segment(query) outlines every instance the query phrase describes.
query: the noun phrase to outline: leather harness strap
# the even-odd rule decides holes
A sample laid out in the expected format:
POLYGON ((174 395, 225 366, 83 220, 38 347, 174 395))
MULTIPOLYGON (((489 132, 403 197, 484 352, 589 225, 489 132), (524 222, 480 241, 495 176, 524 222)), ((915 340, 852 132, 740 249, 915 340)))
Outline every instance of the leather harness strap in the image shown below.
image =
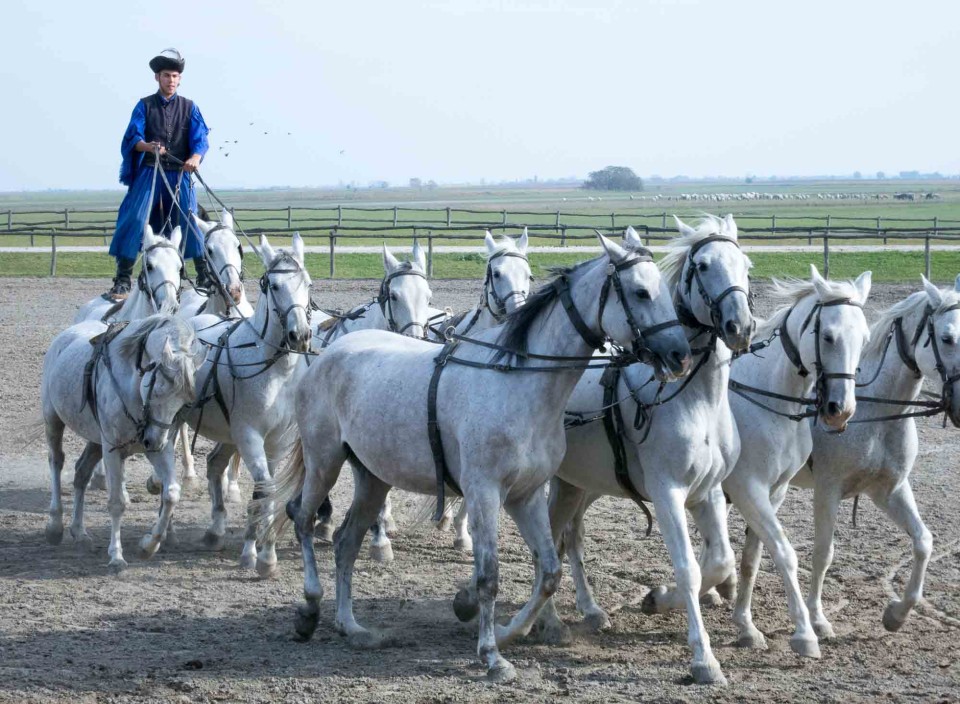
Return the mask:
POLYGON ((460 343, 456 339, 445 343, 439 355, 433 360, 435 365, 428 389, 427 408, 427 423, 428 435, 435 466, 437 490, 437 506, 433 518, 434 522, 439 522, 443 516, 445 504, 445 489, 448 484, 452 491, 462 497, 462 492, 456 480, 451 476, 445 457, 437 413, 437 397, 440 378, 448 360, 460 343))

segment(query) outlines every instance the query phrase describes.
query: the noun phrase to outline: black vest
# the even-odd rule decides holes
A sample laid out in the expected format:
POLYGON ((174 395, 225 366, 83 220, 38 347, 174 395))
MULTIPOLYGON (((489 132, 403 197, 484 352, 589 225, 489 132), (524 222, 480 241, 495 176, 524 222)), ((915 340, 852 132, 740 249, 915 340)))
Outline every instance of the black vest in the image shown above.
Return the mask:
MULTIPOLYGON (((149 142, 156 141, 163 145, 170 154, 183 161, 190 157, 190 131, 193 102, 176 94, 165 106, 162 102, 158 92, 142 99, 146 113, 144 141, 149 142)), ((161 157, 161 166, 167 169, 178 170, 180 165, 161 157)), ((147 152, 142 165, 153 167, 156 158, 152 152, 147 152)))

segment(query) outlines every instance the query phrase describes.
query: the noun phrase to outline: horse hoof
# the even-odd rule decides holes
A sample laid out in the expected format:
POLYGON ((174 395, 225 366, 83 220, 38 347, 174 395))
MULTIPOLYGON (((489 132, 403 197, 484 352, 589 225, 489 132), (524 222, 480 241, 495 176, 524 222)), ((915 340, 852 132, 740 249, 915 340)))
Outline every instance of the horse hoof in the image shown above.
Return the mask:
POLYGON ((898 612, 901 607, 901 600, 892 600, 884 610, 882 622, 885 629, 889 632, 896 632, 903 626, 906 620, 905 616, 901 617, 898 612))
POLYGON ((98 474, 94 473, 88 483, 88 489, 105 491, 107 488, 106 479, 104 474, 98 474))
POLYGON ((737 598, 738 588, 735 580, 730 580, 719 583, 715 588, 718 595, 729 603, 734 603, 737 598))
POLYGON ((52 524, 48 523, 45 529, 45 537, 47 542, 51 545, 58 545, 62 542, 64 530, 62 524, 52 524))
POLYGON ((332 523, 319 523, 314 530, 314 538, 320 542, 326 544, 332 544, 334 531, 332 523))
POLYGON ((306 642, 311 639, 317 627, 319 619, 319 609, 317 604, 313 603, 307 603, 297 607, 295 619, 295 639, 301 642, 306 642))
POLYGON ((517 675, 515 667, 501 656, 495 665, 487 670, 486 678, 489 682, 496 683, 502 683, 509 682, 516 679, 517 675))
POLYGON ((383 529, 387 536, 391 538, 395 537, 398 533, 398 527, 395 521, 392 517, 388 517, 383 523, 383 529))
POLYGON ((739 635, 736 643, 738 647, 752 649, 765 649, 767 647, 764 634, 754 627, 753 629, 745 632, 739 635))
POLYGON ((162 491, 163 487, 162 483, 157 482, 151 474, 146 481, 146 490, 152 495, 159 495, 162 491))
POLYGON ((454 548, 458 550, 465 552, 472 552, 473 548, 472 538, 455 538, 454 543, 454 548))
POLYGON ((722 600, 717 591, 711 589, 700 596, 700 603, 702 607, 715 608, 722 605, 722 600))
POLYGON ((352 648, 360 650, 373 650, 382 648, 385 643, 385 639, 379 634, 369 630, 363 629, 351 633, 347 635, 347 643, 352 648))
POLYGON ((145 534, 139 543, 139 557, 142 559, 150 559, 158 551, 160 542, 151 534, 145 534))
POLYGON ((221 551, 224 547, 225 539, 225 535, 219 535, 208 530, 205 533, 202 540, 203 545, 208 549, 214 551, 221 551))
POLYGON ((231 483, 227 490, 226 497, 226 501, 230 503, 242 503, 242 497, 239 485, 231 483))
POLYGON ((667 591, 665 586, 658 586, 646 594, 641 604, 641 610, 643 614, 651 615, 661 613, 661 609, 658 604, 658 600, 662 600, 667 591))
MULTIPOLYGON (((181 483, 182 489, 185 491, 192 491, 197 488, 200 484, 198 476, 195 474, 192 475, 184 476, 181 483)), ((149 485, 149 479, 148 482, 149 485)), ((148 489, 149 492, 149 486, 148 489)))
POLYGON ((804 638, 792 637, 790 640, 790 646, 793 651, 802 657, 817 659, 821 657, 818 639, 814 638, 804 638))
POLYGON ((835 639, 836 635, 831 623, 825 620, 823 621, 816 621, 812 623, 814 629, 819 639, 826 640, 835 639))
POLYGON ((713 662, 699 663, 692 664, 691 671, 694 682, 701 685, 716 685, 723 686, 727 684, 727 680, 723 674, 719 664, 715 659, 711 659, 713 662))
POLYGON ((585 614, 584 622, 591 631, 597 633, 610 629, 612 625, 608 615, 602 609, 585 614))
POLYGON ((128 563, 122 558, 115 558, 117 559, 112 559, 108 565, 108 569, 109 573, 115 575, 119 575, 128 568, 128 563))
POLYGON ((239 562, 239 566, 243 569, 247 569, 250 570, 255 569, 256 563, 256 554, 242 554, 239 562))
POLYGON ((370 557, 374 560, 383 563, 392 562, 394 559, 391 543, 387 543, 383 545, 377 545, 371 544, 369 549, 370 557))
POLYGON ((453 611, 460 622, 469 622, 476 618, 479 612, 479 603, 475 595, 471 593, 469 589, 461 589, 456 594, 453 601, 453 611))
POLYGON ((74 544, 77 554, 82 555, 87 555, 95 551, 93 540, 88 534, 84 533, 78 537, 74 537, 74 544))
POLYGON ((436 528, 440 531, 445 532, 450 530, 452 526, 452 518, 445 514, 437 524, 436 528))
POLYGON ((277 562, 271 562, 262 561, 257 557, 255 569, 261 579, 270 579, 276 576, 278 572, 277 562))
POLYGON ((572 636, 569 627, 560 620, 556 620, 540 624, 540 641, 546 645, 561 646, 569 645, 572 641, 572 636))
POLYGON ((162 542, 162 546, 165 548, 173 548, 179 546, 180 541, 178 536, 171 525, 163 537, 162 542))

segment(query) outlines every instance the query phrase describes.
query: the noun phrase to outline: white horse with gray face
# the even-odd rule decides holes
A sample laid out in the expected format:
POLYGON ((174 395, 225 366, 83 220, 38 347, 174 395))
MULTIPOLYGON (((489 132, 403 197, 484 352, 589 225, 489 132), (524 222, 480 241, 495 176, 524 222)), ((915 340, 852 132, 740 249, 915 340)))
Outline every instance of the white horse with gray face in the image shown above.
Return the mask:
MULTIPOLYGON (((724 579, 734 567, 734 552, 728 547, 699 566, 688 531, 685 509, 691 512, 701 533, 711 536, 728 532, 721 485, 740 455, 740 441, 726 391, 732 354, 748 347, 755 326, 749 303, 749 259, 740 251, 735 222, 731 215, 723 219, 708 216, 693 229, 677 219, 680 236, 669 244, 670 250, 660 265, 677 307, 685 334, 695 351, 693 370, 688 378, 662 386, 651 384, 653 373, 647 365, 634 364, 619 370, 589 370, 582 376, 566 408, 574 421, 567 433, 567 451, 550 488, 550 517, 555 541, 565 546, 576 586, 578 608, 593 629, 609 628, 611 621, 592 595, 583 562, 584 513, 592 502, 603 495, 651 501, 677 576, 678 598, 687 609, 694 681, 701 684, 726 683, 701 617, 699 598, 701 572, 719 572, 724 579), (648 416, 640 428, 625 420, 639 418, 640 403, 648 416)), ((570 637, 551 599, 544 608, 541 627, 546 641, 564 641, 570 637)), ((634 247, 640 247, 639 235, 630 228, 626 240, 634 247)))
POLYGON ((142 243, 142 264, 141 271, 129 295, 121 304, 98 296, 80 307, 74 319, 74 323, 92 320, 108 322, 137 320, 159 313, 172 314, 177 312, 182 281, 183 261, 180 251, 182 235, 180 227, 175 227, 169 239, 154 234, 148 222, 144 228, 142 243))
POLYGON ((177 317, 157 315, 111 328, 98 321, 87 321, 70 327, 55 338, 45 356, 41 386, 41 407, 46 428, 52 489, 50 517, 45 533, 50 544, 60 544, 63 532, 60 478, 64 462, 63 433, 67 426, 88 443, 76 464, 73 524, 70 531, 75 541, 88 549, 93 545, 83 525, 84 493, 94 466, 102 457, 107 469, 109 493, 108 505, 112 526, 109 550, 111 571, 119 572, 126 567, 120 540, 121 520, 127 503, 122 489, 125 458, 142 451, 163 481, 162 507, 155 525, 140 543, 141 556, 148 557, 156 552, 179 498, 180 489, 175 472, 173 443, 169 441, 169 431, 182 408, 193 400, 196 358, 200 355, 192 329, 177 317))
POLYGON ((922 597, 924 576, 932 551, 932 536, 920 517, 908 478, 918 452, 918 436, 915 419, 909 413, 930 415, 938 410, 929 406, 939 404, 956 427, 960 423, 960 276, 951 290, 939 289, 923 277, 924 291, 915 293, 883 312, 871 328, 871 339, 861 359, 861 396, 903 402, 899 404, 861 402, 857 416, 842 436, 814 429, 811 462, 791 482, 814 490, 814 517, 815 539, 811 588, 807 601, 813 625, 820 638, 835 638, 833 627, 823 611, 822 595, 824 578, 833 556, 833 538, 840 501, 864 493, 910 537, 913 545, 913 567, 902 598, 892 598, 882 616, 885 629, 897 632, 922 597), (920 399, 924 377, 940 387, 941 401, 932 403, 920 399))
MULTIPOLYGON (((213 519, 204 539, 209 548, 223 548, 227 516, 223 493, 222 474, 232 455, 239 452, 255 483, 253 500, 258 499, 280 460, 289 452, 296 439, 294 396, 304 370, 312 336, 310 324, 310 277, 304 266, 304 248, 301 236, 294 234, 291 251, 273 249, 265 236, 261 236, 259 254, 265 268, 260 287, 261 293, 252 319, 223 320, 205 314, 190 319, 200 340, 210 348, 197 374, 197 398, 186 419, 195 432, 218 443, 207 459, 207 473, 213 519)), ((276 565, 275 545, 268 540, 262 544, 258 560, 255 528, 257 517, 251 509, 241 560, 241 566, 252 568, 256 564, 262 576, 271 575, 276 565)), ((262 508, 270 515, 269 503, 262 508)))
POLYGON ((243 283, 244 274, 243 267, 244 250, 235 232, 235 222, 229 210, 224 209, 219 223, 205 221, 192 214, 193 223, 203 237, 204 257, 214 286, 210 296, 190 288, 184 292, 181 299, 181 317, 191 318, 202 313, 225 316, 231 318, 253 316, 253 309, 247 298, 243 283))
MULTIPOLYGON (((500 647, 527 633, 546 598, 557 589, 560 565, 550 532, 544 484, 557 469, 565 450, 563 409, 583 370, 555 361, 522 356, 529 354, 583 358, 602 343, 604 335, 653 359, 664 379, 688 372, 691 348, 677 326, 670 296, 651 257, 626 250, 601 236, 604 255, 566 271, 512 315, 505 326, 482 332, 475 338, 520 353, 518 358, 467 343, 448 349, 443 376, 437 380, 436 425, 442 439, 444 472, 439 475, 463 490, 474 541, 475 595, 480 616, 478 651, 490 678, 497 681, 514 678, 514 667, 500 655, 500 647), (493 609, 498 587, 497 528, 501 506, 512 516, 533 554, 537 568, 532 598, 507 626, 496 626, 493 609), (558 369, 552 373, 523 371, 535 365, 558 369), (517 359, 515 371, 505 372, 503 362, 517 359), (510 422, 503 420, 504 408, 510 408, 510 422)), ((355 473, 355 495, 347 519, 335 537, 337 574, 337 627, 352 643, 376 645, 378 638, 356 621, 351 603, 352 568, 365 533, 379 511, 391 485, 425 495, 437 492, 438 474, 428 430, 428 388, 432 386, 439 351, 435 344, 365 330, 338 340, 312 365, 297 387, 297 423, 301 433, 301 450, 278 481, 277 500, 286 501, 302 491, 303 501, 295 517, 303 557, 306 604, 299 609, 296 628, 300 638, 309 639, 317 627, 322 589, 314 556, 313 533, 316 510, 333 487, 346 460, 350 459, 355 473), (392 432, 371 432, 387 423, 392 432)))

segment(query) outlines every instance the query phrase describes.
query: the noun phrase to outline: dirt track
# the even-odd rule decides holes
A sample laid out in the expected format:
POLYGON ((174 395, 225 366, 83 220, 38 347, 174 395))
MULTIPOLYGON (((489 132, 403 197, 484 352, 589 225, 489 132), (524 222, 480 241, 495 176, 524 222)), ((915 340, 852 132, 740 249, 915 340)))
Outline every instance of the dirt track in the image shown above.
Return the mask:
MULTIPOLYGON (((42 355, 53 335, 69 323, 78 305, 106 288, 106 281, 0 279, 0 517, 0 701, 351 701, 356 702, 545 701, 568 696, 577 700, 744 701, 957 701, 960 697, 960 491, 957 429, 940 429, 939 419, 921 421, 921 452, 912 478, 919 506, 935 541, 925 592, 928 601, 896 635, 885 632, 880 622, 889 578, 899 593, 909 565, 909 542, 868 500, 861 503, 858 529, 851 528, 847 502, 824 598, 839 639, 824 643, 821 661, 800 660, 788 649, 789 626, 781 582, 766 557, 754 601, 756 624, 768 635, 769 651, 737 650, 727 606, 704 610, 706 624, 730 686, 706 689, 689 684, 685 615, 646 616, 638 605, 648 587, 672 580, 669 562, 658 534, 642 539, 643 517, 627 503, 602 500, 589 513, 587 554, 599 601, 612 613, 613 629, 600 635, 576 632, 573 646, 549 648, 530 640, 504 652, 521 673, 517 682, 497 687, 487 684, 475 653, 475 626, 459 624, 450 608, 455 585, 469 578, 470 560, 452 549, 452 536, 410 522, 414 498, 402 494, 393 499, 401 532, 394 542, 395 562, 385 566, 361 556, 353 582, 358 620, 391 634, 394 647, 378 651, 352 651, 332 627, 332 550, 318 550, 326 593, 317 636, 307 645, 292 641, 293 606, 301 600, 300 556, 284 541, 279 579, 265 582, 237 569, 243 511, 233 504, 226 551, 210 554, 198 546, 209 515, 205 489, 187 490, 177 512, 181 545, 160 551, 149 563, 136 560, 136 542, 155 518, 156 502, 143 488, 149 470, 142 459, 127 463, 131 502, 124 520, 124 549, 132 566, 119 578, 106 574, 108 521, 103 492, 88 492, 87 524, 97 546, 94 554, 76 554, 68 536, 58 548, 47 545, 43 536, 49 492, 46 452, 41 442, 21 449, 15 436, 26 420, 37 415, 42 355), (47 320, 34 320, 34 311, 43 308, 47 320)), ((509 520, 502 522, 499 616, 512 613, 528 596, 532 577, 529 554, 509 520)), ((812 545, 811 494, 794 490, 780 513, 799 556, 804 590, 812 545)), ((346 306, 374 293, 377 282, 320 282, 314 295, 323 305, 346 306)), ((435 303, 460 309, 476 300, 477 282, 433 282, 435 303)), ((878 285, 871 296, 871 309, 890 305, 912 289, 878 285)), ((65 510, 71 507, 72 464, 81 446, 71 438, 63 480, 65 510)), ((569 624, 576 621, 571 580, 565 576, 560 597, 561 613, 569 624)), ((333 494, 338 516, 348 506, 349 472, 333 494)), ((738 554, 744 525, 734 511, 730 529, 738 554)))

